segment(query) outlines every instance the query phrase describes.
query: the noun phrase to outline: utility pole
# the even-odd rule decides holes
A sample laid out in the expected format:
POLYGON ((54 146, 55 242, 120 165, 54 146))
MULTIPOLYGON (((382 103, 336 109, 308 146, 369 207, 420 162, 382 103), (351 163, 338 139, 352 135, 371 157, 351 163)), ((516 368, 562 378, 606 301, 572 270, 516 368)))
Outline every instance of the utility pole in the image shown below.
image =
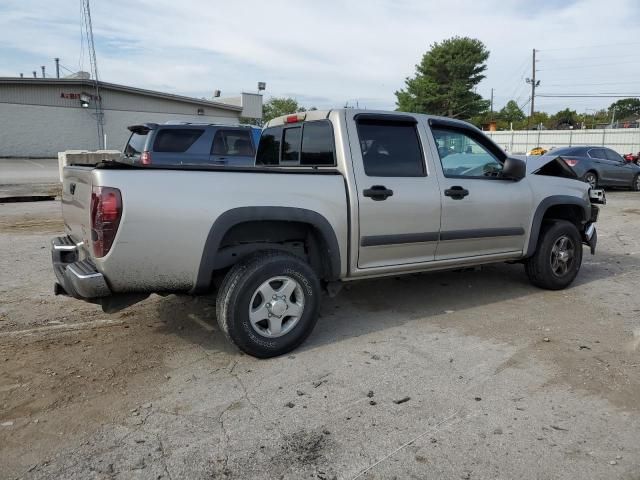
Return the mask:
POLYGON ((490 109, 490 119, 493 120, 493 109, 494 103, 494 88, 491 88, 491 92, 490 109))
POLYGON ((42 78, 45 78, 46 77, 45 70, 45 66, 41 66, 42 76, 42 78))
POLYGON ((82 0, 82 4, 84 28, 89 52, 89 56, 94 86, 94 103, 97 128, 98 148, 101 146, 106 150, 106 137, 104 133, 104 114, 100 90, 100 84, 98 74, 97 60, 96 56, 92 26, 92 22, 90 8, 90 0, 82 0))
POLYGON ((531 119, 534 115, 535 109, 535 91, 536 87, 540 85, 540 80, 536 80, 536 51, 534 48, 532 52, 533 53, 532 58, 532 77, 526 79, 526 83, 531 84, 531 91, 530 114, 531 119))
POLYGON ((59 58, 55 57, 57 58, 54 58, 56 70, 56 78, 60 78, 60 69, 59 58))

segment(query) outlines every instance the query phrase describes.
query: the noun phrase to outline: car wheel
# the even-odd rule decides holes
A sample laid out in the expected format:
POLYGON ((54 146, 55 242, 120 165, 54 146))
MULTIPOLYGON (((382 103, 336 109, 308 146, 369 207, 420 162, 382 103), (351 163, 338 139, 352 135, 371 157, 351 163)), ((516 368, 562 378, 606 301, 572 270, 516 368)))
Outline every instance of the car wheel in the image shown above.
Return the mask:
POLYGON ((552 290, 559 290, 565 288, 572 283, 579 271, 582 259, 582 242, 577 228, 573 223, 563 220, 557 220, 552 223, 544 224, 540 233, 535 254, 525 262, 525 269, 529 279, 532 284, 541 288, 552 290))
POLYGON ((640 174, 638 174, 633 178, 632 189, 634 191, 640 191, 640 174))
POLYGON ((260 358, 269 358, 287 353, 299 346, 308 336, 316 324, 320 303, 321 288, 319 279, 311 267, 300 258, 281 251, 261 251, 236 264, 227 274, 218 293, 216 305, 217 320, 221 329, 238 348, 248 354, 260 358))
POLYGON ((598 179, 597 175, 593 172, 588 172, 583 176, 583 181, 589 184, 592 189, 593 189, 597 188, 598 184, 598 179))

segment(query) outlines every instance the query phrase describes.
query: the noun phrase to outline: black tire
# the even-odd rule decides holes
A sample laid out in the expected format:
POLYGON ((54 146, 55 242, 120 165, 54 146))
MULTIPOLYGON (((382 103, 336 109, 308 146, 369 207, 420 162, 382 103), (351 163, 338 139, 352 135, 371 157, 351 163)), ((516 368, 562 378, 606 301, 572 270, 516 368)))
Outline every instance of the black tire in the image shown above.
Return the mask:
POLYGON ((581 265, 583 249, 580 234, 577 228, 573 223, 563 220, 557 220, 550 223, 545 223, 541 230, 535 254, 525 262, 525 270, 531 283, 536 286, 544 289, 555 290, 563 289, 570 285, 578 274, 581 265), (554 252, 554 248, 562 238, 568 238, 567 245, 571 244, 573 253, 571 262, 558 262, 558 249, 554 252), (565 264, 566 271, 562 271, 562 266, 554 267, 554 255, 556 259, 555 265, 565 264))
POLYGON ((596 173, 592 171, 588 171, 583 177, 583 181, 591 185, 591 188, 597 188, 598 186, 598 177, 596 173))
POLYGON ((634 177, 631 188, 632 190, 633 191, 640 191, 640 174, 638 174, 634 177))
MULTIPOLYGON (((216 310, 218 324, 227 337, 243 352, 258 358, 268 358, 286 354, 300 345, 311 333, 317 321, 320 304, 321 287, 319 279, 311 267, 301 259, 285 252, 277 251, 261 251, 248 257, 237 264, 228 272, 217 295, 216 310), (296 317, 288 317, 280 311, 281 326, 294 320, 290 330, 275 338, 270 338, 264 335, 271 335, 271 319, 265 320, 267 327, 262 328, 260 323, 252 324, 249 312, 256 300, 271 308, 272 301, 264 299, 259 289, 267 284, 269 286, 276 285, 276 294, 279 280, 272 279, 282 277, 295 281, 297 288, 288 300, 282 300, 286 304, 292 299, 302 302, 302 313, 296 317)), ((269 317, 277 317, 269 312, 269 317)))

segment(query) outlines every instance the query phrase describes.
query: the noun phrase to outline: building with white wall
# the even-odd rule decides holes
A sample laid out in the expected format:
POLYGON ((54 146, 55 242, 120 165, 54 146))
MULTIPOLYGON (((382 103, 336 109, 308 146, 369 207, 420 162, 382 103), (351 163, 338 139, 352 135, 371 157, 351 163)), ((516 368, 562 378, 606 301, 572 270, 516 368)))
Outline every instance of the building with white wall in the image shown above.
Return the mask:
MULTIPOLYGON (((0 77, 0 157, 56 157, 58 151, 71 150, 89 150, 102 149, 104 138, 99 139, 95 105, 96 91, 94 82, 88 79, 76 78, 18 78, 0 77)), ((147 122, 161 123, 173 121, 238 124, 241 117, 262 118, 262 95, 246 93, 232 99, 227 103, 223 100, 200 99, 103 82, 99 82, 98 90, 103 110, 103 126, 107 149, 121 149, 130 135, 127 126, 147 122)))

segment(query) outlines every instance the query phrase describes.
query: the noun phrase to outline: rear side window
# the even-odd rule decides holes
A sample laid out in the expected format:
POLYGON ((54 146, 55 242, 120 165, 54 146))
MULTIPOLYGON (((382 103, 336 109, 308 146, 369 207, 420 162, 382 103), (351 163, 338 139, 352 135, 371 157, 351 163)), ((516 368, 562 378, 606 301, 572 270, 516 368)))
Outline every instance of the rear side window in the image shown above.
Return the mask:
POLYGON ((310 122, 304 125, 300 163, 305 166, 332 166, 335 164, 333 131, 330 122, 323 121, 321 122, 310 122))
POLYGON ((186 152, 205 131, 202 129, 161 129, 158 132, 154 142, 153 151, 158 152, 164 152, 179 153, 186 152))
POLYGON ((147 138, 148 132, 142 133, 136 133, 134 132, 129 139, 124 152, 126 156, 133 156, 140 155, 144 150, 147 138))
POLYGON ((606 159, 606 154, 604 149, 600 148, 595 148, 597 149, 590 149, 588 153, 590 158, 605 159, 606 159))
POLYGON ((415 123, 374 119, 362 119, 357 122, 359 139, 362 153, 365 172, 367 176, 382 177, 416 177, 425 175, 423 156, 415 123))
POLYGON ((216 132, 214 136, 211 153, 214 155, 237 156, 254 156, 254 150, 251 138, 251 134, 249 130, 243 130, 221 129, 216 132))
POLYGON ((260 141, 256 158, 257 165, 317 166, 335 166, 335 145, 331 123, 326 120, 305 122, 300 126, 286 127, 280 126, 268 128, 263 131, 260 141))

